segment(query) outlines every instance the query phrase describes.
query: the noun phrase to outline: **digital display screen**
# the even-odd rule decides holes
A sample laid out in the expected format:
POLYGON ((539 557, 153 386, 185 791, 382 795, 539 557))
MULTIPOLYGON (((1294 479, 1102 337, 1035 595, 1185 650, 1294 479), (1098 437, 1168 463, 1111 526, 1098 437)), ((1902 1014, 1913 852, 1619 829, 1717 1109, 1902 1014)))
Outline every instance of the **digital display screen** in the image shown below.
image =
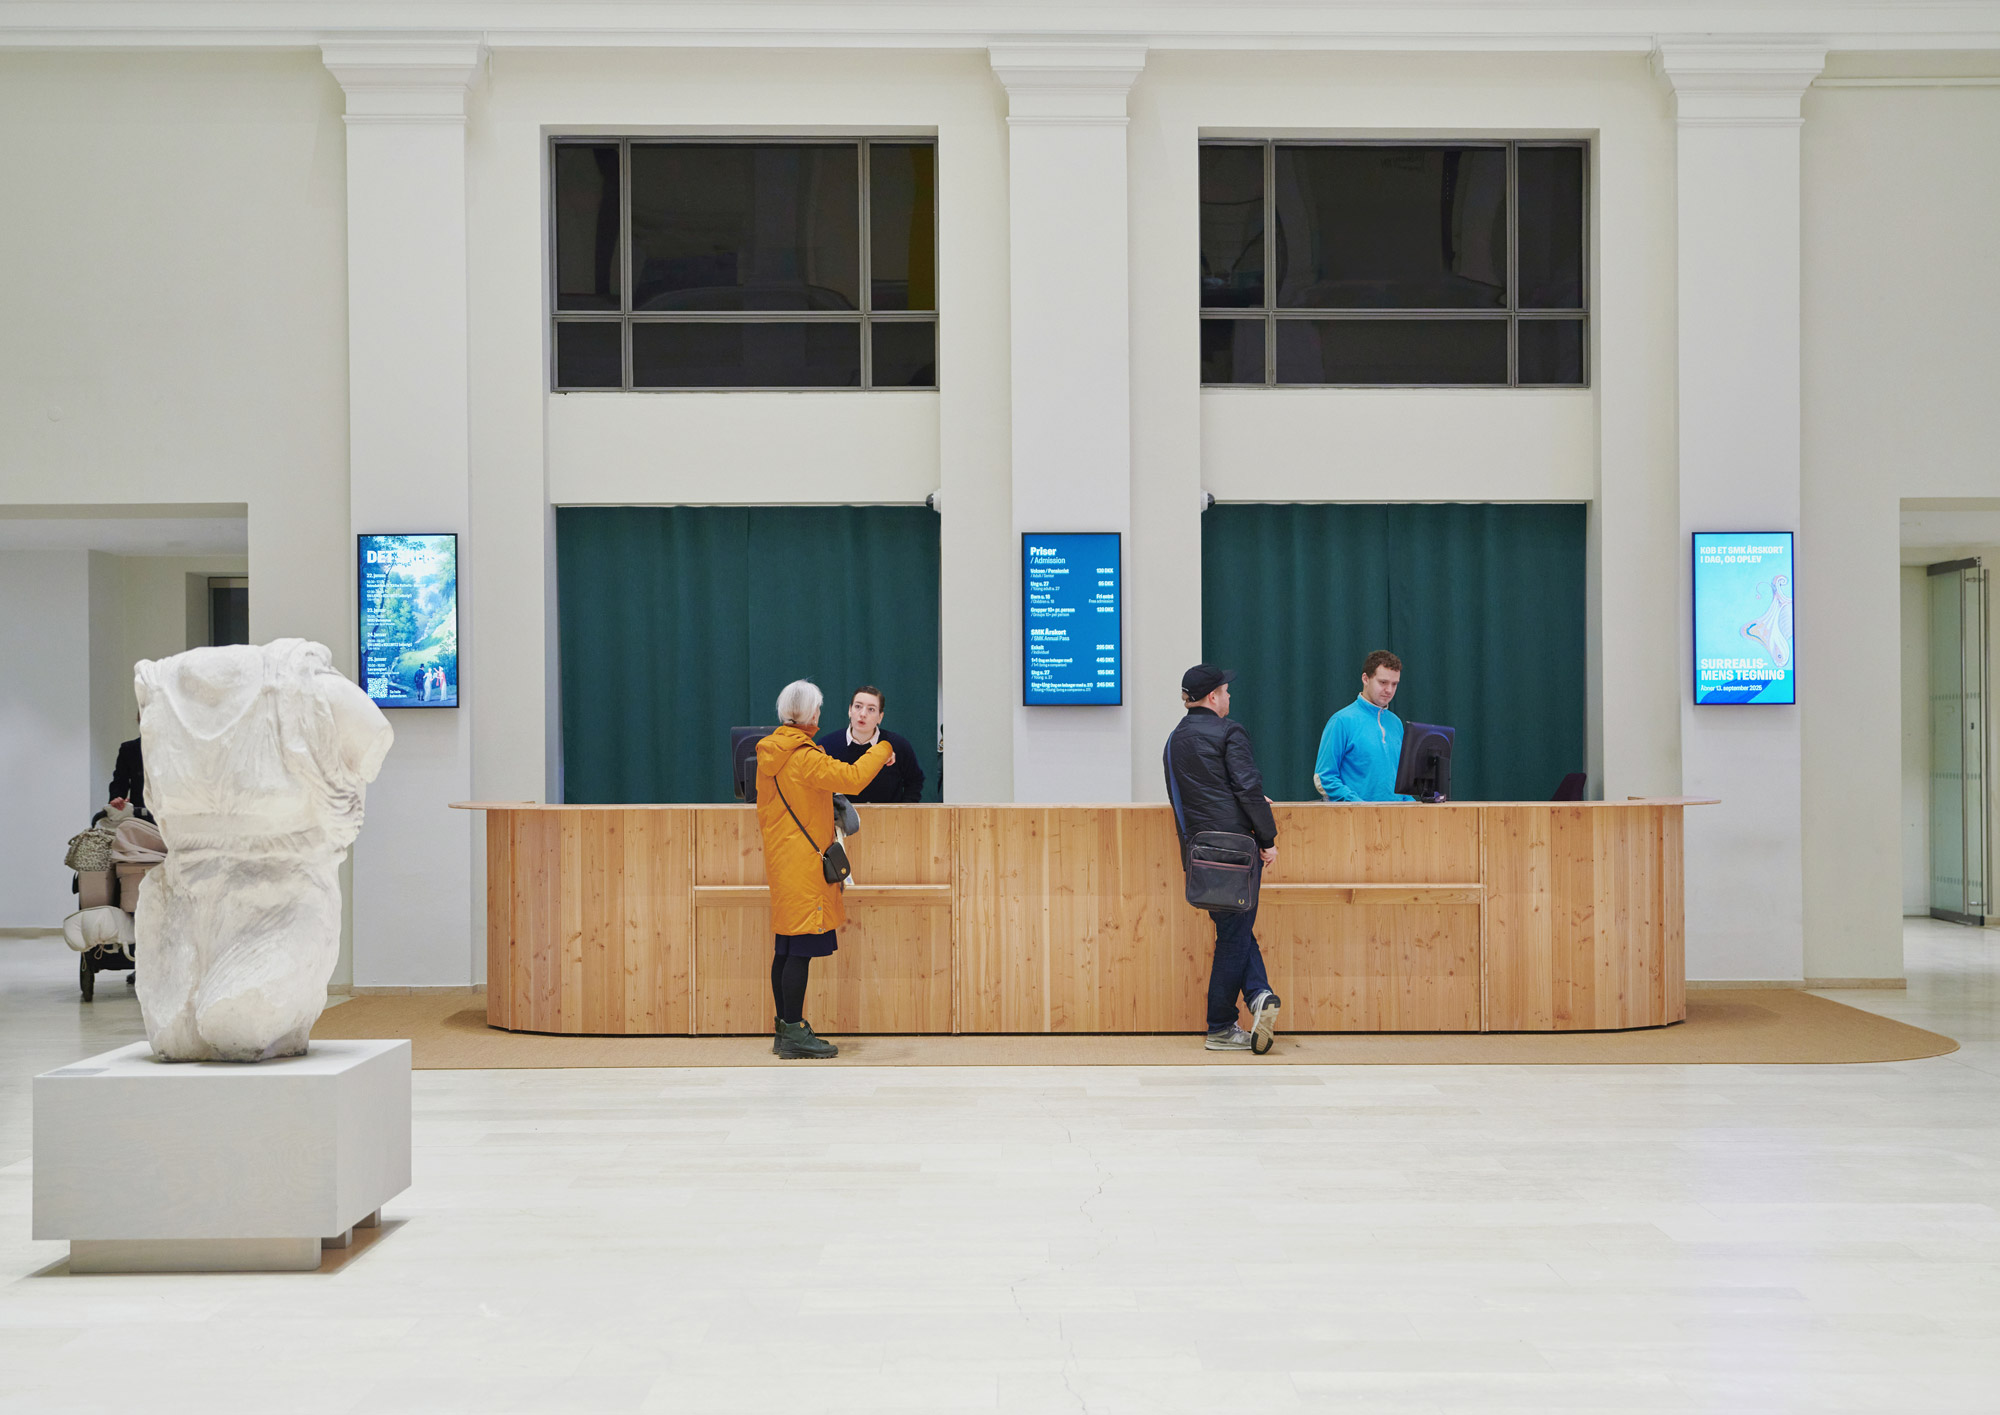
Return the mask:
POLYGON ((1790 531, 1754 533, 1696 533, 1693 538, 1694 701, 1700 705, 1725 704, 1787 705, 1796 703, 1793 535, 1790 531))
POLYGON ((459 701, 456 534, 366 535, 358 535, 360 682, 371 699, 382 708, 458 707, 459 701))
POLYGON ((1023 591, 1024 705, 1118 705, 1122 703, 1122 609, 1121 536, 1117 533, 1032 533, 1023 535, 1023 591))

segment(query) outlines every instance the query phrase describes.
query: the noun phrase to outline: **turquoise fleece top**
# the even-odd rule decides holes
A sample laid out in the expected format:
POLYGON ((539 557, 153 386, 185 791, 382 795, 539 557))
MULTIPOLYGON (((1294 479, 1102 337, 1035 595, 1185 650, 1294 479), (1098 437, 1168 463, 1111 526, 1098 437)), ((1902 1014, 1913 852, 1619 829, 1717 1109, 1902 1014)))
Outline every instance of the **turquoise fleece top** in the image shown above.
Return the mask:
POLYGON ((1315 785, 1328 801, 1361 802, 1415 801, 1413 796, 1395 794, 1394 787, 1404 733, 1403 721, 1386 708, 1378 708, 1358 694, 1356 700, 1332 715, 1323 730, 1314 769, 1315 785))

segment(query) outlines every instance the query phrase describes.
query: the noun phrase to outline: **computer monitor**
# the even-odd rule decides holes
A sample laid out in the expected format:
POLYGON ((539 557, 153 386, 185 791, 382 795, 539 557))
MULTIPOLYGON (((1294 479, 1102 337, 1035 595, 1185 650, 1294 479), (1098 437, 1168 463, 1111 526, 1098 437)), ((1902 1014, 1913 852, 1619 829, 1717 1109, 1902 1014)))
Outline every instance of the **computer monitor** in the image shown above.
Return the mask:
POLYGON ((756 745, 764 738, 776 731, 777 727, 730 727, 730 756, 733 793, 737 799, 752 803, 756 802, 756 745))
POLYGON ((1454 731, 1452 727, 1412 722, 1406 724, 1396 776, 1395 792, 1423 800, 1441 800, 1449 798, 1454 731))

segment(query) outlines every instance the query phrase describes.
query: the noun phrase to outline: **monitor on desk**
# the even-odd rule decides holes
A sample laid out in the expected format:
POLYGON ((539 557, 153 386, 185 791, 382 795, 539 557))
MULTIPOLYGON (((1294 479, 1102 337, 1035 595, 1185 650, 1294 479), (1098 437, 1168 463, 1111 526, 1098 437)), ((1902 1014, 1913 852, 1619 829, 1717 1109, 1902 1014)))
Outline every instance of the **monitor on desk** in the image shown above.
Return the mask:
POLYGON ((756 778, 757 774, 756 747, 761 740, 775 732, 777 727, 730 727, 730 755, 733 792, 737 799, 752 803, 756 802, 756 778))
POLYGON ((1411 722, 1405 728, 1394 788, 1398 794, 1412 795, 1419 800, 1443 800, 1449 798, 1454 731, 1453 727, 1411 722))

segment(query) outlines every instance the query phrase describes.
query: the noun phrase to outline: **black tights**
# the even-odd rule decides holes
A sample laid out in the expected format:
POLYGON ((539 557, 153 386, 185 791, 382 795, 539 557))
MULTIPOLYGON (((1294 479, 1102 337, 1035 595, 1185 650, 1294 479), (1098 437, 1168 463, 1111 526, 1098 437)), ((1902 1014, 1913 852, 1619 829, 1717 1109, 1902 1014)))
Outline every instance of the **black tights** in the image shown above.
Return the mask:
POLYGON ((783 1022, 795 1024, 802 1020, 803 1003, 808 981, 811 958, 806 956, 776 956, 773 961, 771 973, 772 988, 777 1019, 783 1022))

